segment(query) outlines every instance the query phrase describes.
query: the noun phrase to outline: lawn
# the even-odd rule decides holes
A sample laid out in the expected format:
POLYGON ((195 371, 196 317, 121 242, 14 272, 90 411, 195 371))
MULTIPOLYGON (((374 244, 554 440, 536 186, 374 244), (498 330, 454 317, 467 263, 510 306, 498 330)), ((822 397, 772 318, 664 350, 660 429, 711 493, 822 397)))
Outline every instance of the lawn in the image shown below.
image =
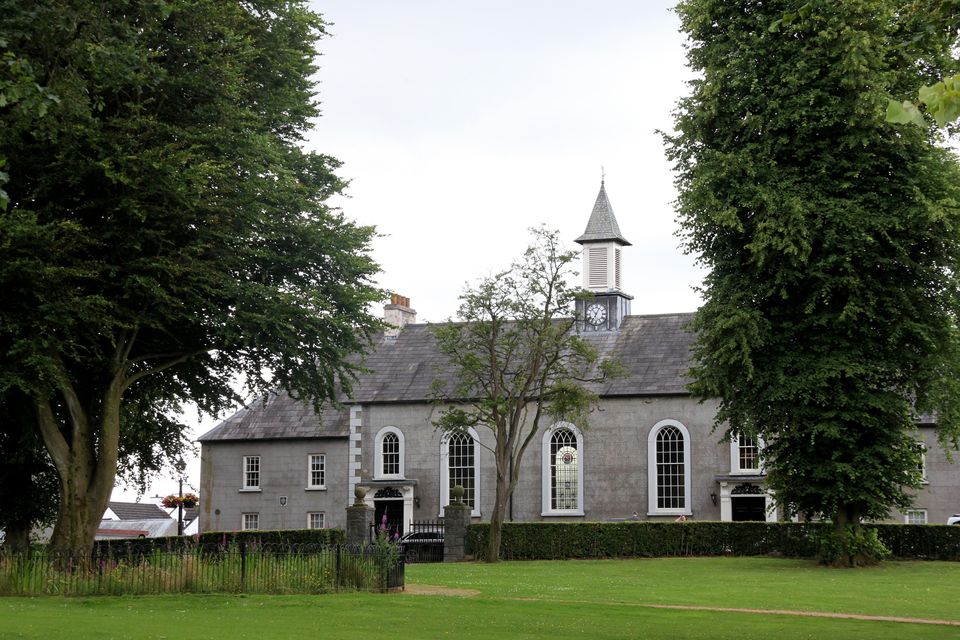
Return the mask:
POLYGON ((378 637, 392 640, 430 638, 737 638, 960 638, 960 626, 801 617, 787 615, 660 609, 638 606, 644 604, 671 604, 716 607, 804 610, 959 620, 960 564, 892 562, 877 568, 853 571, 823 569, 806 562, 789 560, 708 558, 533 562, 516 562, 499 564, 411 565, 406 578, 411 588, 434 585, 476 593, 469 596, 393 594, 349 594, 314 596, 155 596, 131 597, 0 599, 0 638, 72 639, 131 638, 251 639, 294 638, 352 639, 378 637))

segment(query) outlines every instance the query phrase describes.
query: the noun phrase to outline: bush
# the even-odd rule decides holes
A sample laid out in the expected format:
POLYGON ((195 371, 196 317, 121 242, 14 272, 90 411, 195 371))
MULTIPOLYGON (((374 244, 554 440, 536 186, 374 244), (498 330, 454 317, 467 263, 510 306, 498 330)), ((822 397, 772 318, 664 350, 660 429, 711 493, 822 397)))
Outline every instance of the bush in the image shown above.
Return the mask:
MULTIPOLYGON (((739 556, 778 555, 788 557, 814 558, 817 554, 822 534, 833 529, 830 523, 688 521, 684 522, 643 522, 524 523, 505 523, 502 530, 501 558, 514 560, 622 557, 718 556, 728 555, 739 556)), ((867 536, 887 547, 895 558, 960 559, 960 526, 871 524, 866 526, 867 536)), ((467 533, 467 553, 483 558, 490 524, 470 524, 467 533)))
POLYGON ((157 551, 174 552, 194 549, 198 546, 206 548, 234 546, 242 542, 247 544, 280 546, 287 545, 336 545, 345 543, 345 532, 340 529, 297 529, 299 530, 206 532, 198 536, 173 536, 154 538, 144 538, 121 540, 103 540, 95 542, 95 555, 108 556, 136 555, 141 556, 157 551))
POLYGON ((265 530, 243 531, 207 532, 199 535, 199 542, 204 545, 215 544, 226 546, 243 542, 264 545, 300 545, 305 544, 330 545, 345 544, 345 532, 340 529, 292 529, 269 531, 265 530))
POLYGON ((848 525, 841 530, 831 528, 821 531, 819 535, 817 557, 820 562, 831 566, 848 567, 866 566, 876 564, 890 555, 890 550, 879 540, 876 528, 858 527, 848 525))

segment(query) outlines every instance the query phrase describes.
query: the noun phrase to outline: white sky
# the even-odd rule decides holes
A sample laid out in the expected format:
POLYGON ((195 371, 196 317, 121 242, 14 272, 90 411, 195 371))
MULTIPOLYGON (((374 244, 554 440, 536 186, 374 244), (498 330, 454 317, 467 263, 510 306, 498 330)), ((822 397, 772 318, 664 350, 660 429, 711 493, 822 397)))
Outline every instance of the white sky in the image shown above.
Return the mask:
MULTIPOLYGON (((605 167, 607 191, 623 235, 634 245, 624 251, 623 289, 633 296, 633 314, 693 311, 701 299, 693 290, 703 273, 677 246, 673 178, 657 129, 670 130, 676 101, 687 92, 683 40, 669 0, 489 0, 483 1, 314 0, 312 4, 330 23, 331 36, 320 42, 319 97, 323 114, 307 143, 309 148, 341 159, 341 175, 351 180, 347 197, 334 200, 349 218, 379 229, 373 255, 383 269, 379 284, 410 298, 420 321, 439 322, 455 315, 463 286, 508 265, 529 244, 528 228, 545 223, 571 242, 584 231, 605 167)), ((158 478, 146 496, 176 492, 175 480, 158 478)), ((187 470, 189 484, 199 487, 199 462, 193 459, 187 470)), ((114 499, 133 500, 133 491, 114 491, 114 499)), ((210 418, 197 427, 196 436, 217 424, 210 418)))

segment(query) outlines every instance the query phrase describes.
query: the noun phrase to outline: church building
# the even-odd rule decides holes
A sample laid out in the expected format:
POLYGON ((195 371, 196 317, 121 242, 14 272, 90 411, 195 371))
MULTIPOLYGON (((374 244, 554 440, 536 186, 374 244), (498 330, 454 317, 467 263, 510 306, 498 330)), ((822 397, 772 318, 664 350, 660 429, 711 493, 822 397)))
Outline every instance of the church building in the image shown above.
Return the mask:
MULTIPOLYGON (((367 488, 366 501, 374 510, 377 523, 385 514, 393 529, 406 533, 411 521, 441 518, 453 485, 462 485, 475 522, 489 519, 496 487, 492 434, 484 430, 449 436, 432 427, 439 411, 432 402, 431 384, 451 371, 427 324, 418 324, 409 299, 395 295, 385 309, 385 320, 393 327, 378 338, 363 363, 371 372, 360 376, 350 396, 316 414, 311 407, 282 394, 244 408, 199 438, 201 445, 201 531, 346 527, 345 508, 352 503, 356 486, 367 488)), ((590 428, 563 422, 547 426, 525 453, 519 482, 508 508, 508 521, 601 521, 626 519, 775 520, 781 517, 765 484, 759 445, 750 437, 721 443, 722 433, 712 430, 717 403, 693 399, 686 390, 692 335, 686 330, 693 313, 631 315, 631 296, 621 278, 621 266, 631 245, 620 231, 603 182, 585 230, 575 241, 583 246, 583 285, 594 297, 576 304, 581 334, 595 345, 601 357, 616 356, 627 375, 595 386, 599 401, 590 418, 590 428)), ((949 515, 960 510, 960 474, 936 442, 934 424, 919 424, 917 437, 926 448, 924 471, 927 482, 912 511, 890 514, 894 522, 945 523, 949 515)))

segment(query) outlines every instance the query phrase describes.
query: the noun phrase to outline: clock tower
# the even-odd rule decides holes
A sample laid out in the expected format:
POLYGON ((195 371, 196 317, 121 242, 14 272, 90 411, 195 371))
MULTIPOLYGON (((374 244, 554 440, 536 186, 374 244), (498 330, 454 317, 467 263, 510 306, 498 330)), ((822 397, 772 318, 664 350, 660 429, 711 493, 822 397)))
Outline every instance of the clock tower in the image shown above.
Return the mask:
POLYGON ((600 189, 585 231, 575 242, 583 245, 583 287, 593 294, 592 298, 576 301, 576 313, 584 331, 614 331, 618 329, 624 317, 630 314, 630 302, 633 298, 621 291, 621 248, 631 244, 621 234, 602 181, 600 189))

